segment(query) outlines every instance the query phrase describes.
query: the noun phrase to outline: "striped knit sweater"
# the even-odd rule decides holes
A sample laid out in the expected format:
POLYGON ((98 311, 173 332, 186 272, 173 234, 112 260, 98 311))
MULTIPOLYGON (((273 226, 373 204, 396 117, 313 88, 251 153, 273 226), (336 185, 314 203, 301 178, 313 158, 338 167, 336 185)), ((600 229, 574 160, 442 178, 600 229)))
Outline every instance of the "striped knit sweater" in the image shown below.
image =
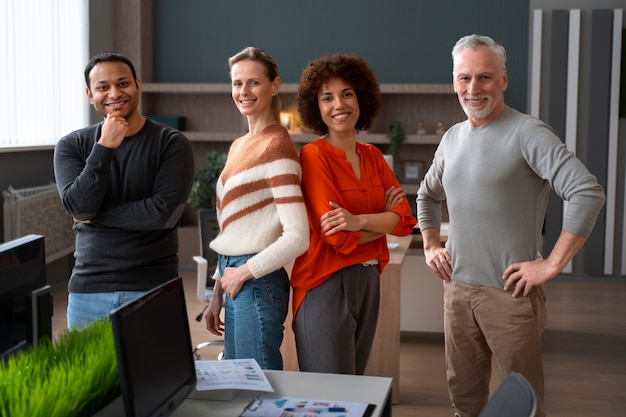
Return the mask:
MULTIPOLYGON (((225 167, 216 185, 217 203, 217 218, 221 231, 209 246, 218 253, 229 256, 255 254, 247 263, 251 272, 255 278, 261 277, 286 265, 306 250, 309 243, 308 219, 300 185, 301 177, 301 169, 297 151, 285 128, 279 125, 271 125, 262 130, 259 134, 252 136, 244 136, 234 141, 229 151, 225 167)), ((219 272, 215 271, 214 279, 220 279, 219 272)))

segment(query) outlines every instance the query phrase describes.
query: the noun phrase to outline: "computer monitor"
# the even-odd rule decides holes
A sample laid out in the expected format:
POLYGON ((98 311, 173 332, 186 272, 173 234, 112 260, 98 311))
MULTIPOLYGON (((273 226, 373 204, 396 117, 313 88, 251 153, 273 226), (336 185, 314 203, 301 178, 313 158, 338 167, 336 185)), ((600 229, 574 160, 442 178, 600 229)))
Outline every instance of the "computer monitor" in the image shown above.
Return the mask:
POLYGON ((52 327, 51 323, 52 307, 50 288, 47 284, 46 271, 44 235, 32 235, 25 236, 0 244, 0 358, 4 359, 18 352, 29 345, 35 345, 44 338, 52 339, 52 327))
POLYGON ((176 278, 157 287, 143 296, 120 307, 110 314, 115 341, 125 413, 127 417, 167 416, 173 412, 195 387, 196 380, 195 363, 193 358, 187 311, 184 295, 182 279, 176 278))

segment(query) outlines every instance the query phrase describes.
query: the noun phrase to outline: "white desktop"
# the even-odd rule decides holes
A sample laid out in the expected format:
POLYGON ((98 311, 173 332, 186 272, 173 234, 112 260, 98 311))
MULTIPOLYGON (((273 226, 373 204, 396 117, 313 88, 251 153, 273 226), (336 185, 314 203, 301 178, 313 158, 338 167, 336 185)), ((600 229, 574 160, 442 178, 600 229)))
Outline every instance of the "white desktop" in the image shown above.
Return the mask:
MULTIPOLYGON (((264 370, 264 373, 274 389, 273 395, 288 397, 297 397, 368 403, 377 405, 372 414, 373 417, 384 417, 391 416, 391 388, 392 378, 335 374, 264 370)), ((260 393, 253 391, 247 391, 243 390, 231 401, 217 401, 188 398, 172 413, 172 417, 192 417, 200 416, 223 417, 237 417, 243 412, 245 407, 260 393)))

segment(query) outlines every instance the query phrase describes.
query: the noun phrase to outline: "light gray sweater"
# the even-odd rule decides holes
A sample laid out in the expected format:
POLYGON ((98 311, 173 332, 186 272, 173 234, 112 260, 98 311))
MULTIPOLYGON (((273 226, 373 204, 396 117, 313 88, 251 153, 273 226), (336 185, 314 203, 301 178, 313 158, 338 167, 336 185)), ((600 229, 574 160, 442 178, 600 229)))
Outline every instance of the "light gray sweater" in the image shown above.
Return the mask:
POLYGON ((604 191, 595 178, 544 122, 507 107, 497 118, 480 127, 471 127, 468 121, 456 124, 445 133, 434 157, 433 163, 419 189, 417 197, 419 229, 439 228, 441 221, 440 202, 446 199, 450 221, 450 232, 446 247, 452 257, 453 279, 467 283, 503 288, 502 273, 511 263, 538 259, 543 239, 541 233, 546 211, 550 187, 568 204, 562 225, 564 230, 580 236, 589 236, 605 199, 604 191))

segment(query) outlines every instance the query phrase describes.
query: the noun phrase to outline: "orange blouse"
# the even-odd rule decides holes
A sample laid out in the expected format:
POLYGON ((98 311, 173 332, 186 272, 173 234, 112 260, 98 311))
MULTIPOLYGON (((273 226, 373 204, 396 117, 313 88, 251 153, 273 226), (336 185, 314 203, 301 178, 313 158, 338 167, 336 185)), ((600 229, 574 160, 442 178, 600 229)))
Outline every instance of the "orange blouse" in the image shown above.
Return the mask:
MULTIPOLYGON (((321 233, 320 224, 320 217, 331 209, 329 202, 333 201, 353 214, 382 213, 385 205, 385 191, 391 186, 400 187, 399 183, 382 155, 381 151, 373 145, 357 142, 357 152, 360 158, 361 179, 357 178, 344 152, 321 139, 317 139, 301 148, 300 159, 302 167, 302 189, 309 219, 310 241, 308 250, 296 259, 292 270, 291 283, 293 290, 294 317, 307 292, 326 281, 333 273, 345 267, 365 262, 377 258, 380 274, 389 260, 389 253, 385 236, 359 246, 360 232, 343 231, 329 236, 321 233)), ((390 234, 401 236, 409 235, 417 222, 411 211, 408 201, 405 197, 402 202, 390 210, 401 216, 398 224, 390 234)))

